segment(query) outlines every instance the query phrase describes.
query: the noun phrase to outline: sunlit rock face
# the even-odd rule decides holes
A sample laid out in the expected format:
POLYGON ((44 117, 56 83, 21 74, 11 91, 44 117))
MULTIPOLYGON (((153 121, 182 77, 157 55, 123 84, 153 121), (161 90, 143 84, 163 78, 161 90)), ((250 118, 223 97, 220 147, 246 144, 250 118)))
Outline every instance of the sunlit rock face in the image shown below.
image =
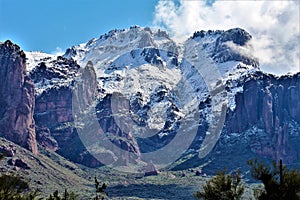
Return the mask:
POLYGON ((297 159, 297 147, 294 134, 297 134, 297 124, 300 124, 300 74, 289 76, 276 77, 260 73, 249 75, 250 79, 243 84, 243 92, 236 95, 236 110, 228 115, 227 126, 226 128, 228 133, 242 133, 252 129, 253 136, 257 135, 250 142, 250 146, 252 151, 260 156, 267 157, 277 160, 282 159, 286 162, 291 162, 297 159), (252 127, 256 127, 256 132, 252 127))
POLYGON ((26 57, 23 51, 16 45, 9 41, 0 44, 0 120, 0 136, 4 137, 30 150, 36 154, 38 153, 35 132, 35 123, 33 117, 35 103, 34 92, 34 85, 30 78, 26 74, 26 57))

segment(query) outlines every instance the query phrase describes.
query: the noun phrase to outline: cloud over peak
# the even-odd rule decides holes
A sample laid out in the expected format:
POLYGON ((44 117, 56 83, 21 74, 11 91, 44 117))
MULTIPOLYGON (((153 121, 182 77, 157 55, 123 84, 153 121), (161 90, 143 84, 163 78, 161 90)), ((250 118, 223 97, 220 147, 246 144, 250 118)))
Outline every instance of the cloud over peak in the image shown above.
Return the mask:
POLYGON ((299 1, 222 1, 218 0, 209 5, 204 1, 186 1, 182 0, 176 1, 167 1, 161 0, 156 4, 153 25, 162 27, 168 30, 176 40, 182 41, 187 37, 192 35, 195 31, 202 30, 226 30, 232 28, 239 27, 244 29, 250 33, 253 37, 250 45, 254 47, 253 55, 259 59, 262 71, 278 74, 284 74, 290 72, 294 73, 300 71, 300 23, 299 9, 300 5, 299 1))

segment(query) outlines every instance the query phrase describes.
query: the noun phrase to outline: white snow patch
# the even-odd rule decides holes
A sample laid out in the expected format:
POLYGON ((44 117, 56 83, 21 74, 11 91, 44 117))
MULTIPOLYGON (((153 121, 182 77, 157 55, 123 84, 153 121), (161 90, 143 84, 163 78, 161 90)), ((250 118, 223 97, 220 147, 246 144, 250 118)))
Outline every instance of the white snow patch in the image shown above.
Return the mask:
POLYGON ((49 63, 51 61, 56 59, 56 56, 51 54, 49 54, 42 52, 28 51, 30 52, 25 52, 26 56, 26 62, 27 72, 29 72, 33 70, 38 64, 42 62, 49 63))

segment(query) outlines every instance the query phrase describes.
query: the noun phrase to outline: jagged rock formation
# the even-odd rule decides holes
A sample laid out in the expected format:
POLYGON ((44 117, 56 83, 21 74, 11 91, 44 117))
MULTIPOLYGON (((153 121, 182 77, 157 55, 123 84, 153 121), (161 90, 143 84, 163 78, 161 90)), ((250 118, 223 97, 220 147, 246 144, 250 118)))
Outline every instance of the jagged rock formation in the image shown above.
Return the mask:
POLYGON ((86 67, 81 69, 79 65, 72 59, 68 59, 58 56, 56 60, 49 61, 48 63, 42 62, 35 67, 30 73, 30 75, 36 85, 42 85, 41 88, 35 101, 36 105, 34 117, 37 125, 37 138, 40 143, 49 149, 53 150, 75 162, 82 163, 88 166, 95 167, 100 165, 99 161, 98 161, 89 154, 81 142, 74 125, 73 107, 72 105, 74 101, 79 102, 83 109, 91 103, 95 98, 97 89, 96 76, 92 63, 90 61, 86 67), (79 79, 81 80, 76 82, 75 79, 79 79))
POLYGON ((51 135, 50 129, 46 127, 38 127, 37 125, 36 130, 37 136, 37 140, 39 143, 40 144, 48 149, 53 151, 57 151, 59 147, 58 144, 58 143, 51 135))
POLYGON ((140 150, 135 140, 130 132, 127 132, 120 127, 118 125, 115 120, 113 116, 112 107, 118 105, 114 105, 111 103, 111 99, 112 95, 107 95, 101 100, 99 102, 96 107, 99 124, 104 133, 108 132, 112 133, 110 137, 114 138, 111 141, 116 147, 131 153, 131 157, 126 154, 121 154, 117 160, 114 160, 119 164, 117 165, 125 166, 129 164, 130 163, 136 163, 136 162, 140 157, 140 150))
POLYGON ((228 115, 227 131, 232 133, 239 132, 244 132, 254 126, 264 130, 266 134, 264 140, 254 140, 251 145, 253 151, 259 155, 271 158, 277 160, 282 159, 287 162, 291 162, 297 158, 296 147, 291 144, 291 141, 289 141, 291 129, 291 122, 293 121, 300 124, 300 73, 293 76, 276 77, 272 75, 268 75, 261 73, 251 74, 250 78, 243 83, 243 92, 236 95, 236 110, 228 115))
MULTIPOLYGON (((207 166, 221 165, 225 157, 235 156, 239 163, 223 163, 236 166, 246 165, 246 159, 259 156, 274 159, 282 159, 286 162, 292 162, 298 157, 300 106, 299 87, 299 75, 279 77, 265 74, 259 70, 259 62, 253 57, 238 50, 252 47, 248 44, 252 37, 245 30, 237 28, 224 31, 198 31, 181 46, 172 41, 165 31, 153 31, 149 28, 132 27, 127 30, 115 30, 81 45, 70 47, 62 57, 46 57, 35 63, 30 75, 34 81, 36 88, 36 107, 34 116, 38 127, 38 138, 41 143, 51 149, 72 160, 90 166, 96 166, 101 163, 90 155, 82 144, 74 124, 73 108, 72 103, 77 102, 79 111, 84 111, 95 99, 95 95, 99 98, 91 112, 95 113, 102 131, 109 136, 116 149, 121 149, 131 153, 132 157, 121 156, 118 160, 111 152, 107 152, 107 160, 124 164, 133 163, 144 153, 153 152, 166 146, 173 140, 180 127, 181 121, 185 118, 187 113, 193 112, 192 106, 185 110, 184 106, 194 102, 199 110, 199 124, 195 118, 198 129, 197 135, 187 154, 196 154, 194 158, 180 163, 185 167, 198 164, 203 164, 203 160, 195 161, 209 125, 212 124, 212 103, 215 97, 207 90, 208 84, 201 75, 201 71, 193 60, 198 59, 202 69, 206 68, 206 74, 210 75, 212 67, 216 68, 220 73, 229 100, 220 96, 220 101, 228 102, 226 121, 219 141, 207 159, 211 163, 207 166), (129 128, 118 124, 118 114, 129 118, 137 126, 153 131, 155 134, 146 138, 136 137, 129 128), (118 103, 128 103, 128 109, 125 113, 113 113, 113 109, 118 110, 118 106, 112 100, 112 96, 120 98, 118 103)), ((211 167, 213 174, 216 168, 211 167)), ((183 155, 189 159, 191 155, 183 155)))
POLYGON ((38 154, 35 131, 35 123, 33 117, 35 103, 34 96, 34 84, 26 74, 26 58, 25 54, 19 47, 8 40, 4 43, 0 43, 0 115, 0 136, 4 137, 30 150, 36 154, 38 154))
POLYGON ((77 81, 75 87, 72 92, 73 92, 72 101, 77 103, 79 111, 83 111, 90 105, 94 102, 97 95, 97 84, 98 86, 96 74, 94 69, 93 64, 90 60, 85 67, 81 71, 81 82, 77 81))
POLYGON ((246 75, 242 77, 235 83, 237 87, 243 88, 235 95, 236 108, 232 110, 228 108, 226 119, 222 133, 215 147, 208 157, 201 161, 194 159, 188 163, 191 165, 211 160, 212 162, 203 169, 209 173, 214 173, 216 169, 220 170, 225 167, 229 170, 240 168, 245 171, 249 170, 249 166, 245 163, 249 160, 256 158, 268 160, 278 160, 282 159, 283 163, 291 165, 299 159, 300 131, 299 102, 300 98, 299 92, 300 90, 300 73, 293 75, 289 75, 278 77, 257 71, 246 75))
POLYGON ((248 56, 250 55, 245 55, 241 54, 238 50, 232 50, 232 47, 230 47, 230 43, 238 47, 247 45, 247 41, 248 43, 252 38, 252 37, 249 33, 242 29, 236 28, 235 29, 231 29, 221 34, 216 41, 212 57, 217 62, 224 62, 232 60, 239 61, 247 65, 251 65, 257 67, 258 67, 258 61, 254 58, 248 56))
MULTIPOLYGON (((214 31, 208 30, 210 31, 201 31, 195 32, 191 38, 197 40, 198 38, 200 39, 207 37, 216 37, 215 41, 213 42, 211 47, 208 47, 210 55, 216 63, 223 63, 229 61, 239 61, 247 65, 251 65, 256 68, 260 67, 259 66, 258 60, 250 55, 245 55, 238 51, 239 47, 243 47, 247 46, 247 48, 252 48, 247 43, 253 38, 248 32, 242 29, 238 28, 234 28, 226 31, 222 31, 218 30, 214 31)), ((211 44, 204 43, 204 49, 211 44)))

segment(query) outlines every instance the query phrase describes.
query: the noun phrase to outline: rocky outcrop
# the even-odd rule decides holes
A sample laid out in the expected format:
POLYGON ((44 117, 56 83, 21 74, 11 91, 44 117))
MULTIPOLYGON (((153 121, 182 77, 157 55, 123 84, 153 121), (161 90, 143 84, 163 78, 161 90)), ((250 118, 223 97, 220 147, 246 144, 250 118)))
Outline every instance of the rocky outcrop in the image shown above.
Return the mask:
POLYGON ((243 87, 243 92, 236 94, 236 108, 234 112, 229 113, 227 117, 226 132, 231 133, 242 133, 255 126, 265 132, 264 138, 251 140, 252 151, 261 156, 268 157, 277 160, 282 159, 287 162, 295 160, 297 156, 296 151, 296 147, 291 143, 290 138, 291 128, 293 122, 300 124, 300 73, 292 76, 284 76, 279 78, 272 75, 268 75, 258 72, 256 74, 252 74, 244 84, 243 87))
POLYGON ((37 125, 37 138, 39 143, 46 147, 75 162, 83 164, 87 166, 94 167, 101 165, 101 163, 88 153, 86 149, 82 143, 74 126, 73 106, 74 102, 78 102, 79 109, 83 110, 87 106, 92 103, 95 98, 97 89, 97 81, 95 71, 91 62, 89 62, 85 68, 81 68, 74 60, 61 57, 58 57, 57 60, 52 61, 49 66, 46 64, 39 64, 30 74, 35 83, 50 82, 54 79, 58 82, 47 88, 36 97, 36 104, 34 117, 37 125))
POLYGON ((94 102, 97 95, 96 93, 97 91, 97 78, 96 73, 94 69, 93 64, 90 60, 86 66, 86 67, 81 70, 81 80, 76 82, 76 86, 75 87, 72 91, 73 104, 76 103, 76 107, 78 107, 79 111, 83 111, 85 109, 94 102))
POLYGON ((40 125, 47 127, 54 127, 61 123, 73 121, 72 110, 72 89, 68 87, 62 86, 63 87, 55 88, 51 88, 48 90, 42 93, 41 95, 37 96, 35 101, 36 103, 35 113, 34 117, 37 123, 37 125, 42 126, 40 125))
MULTIPOLYGON (((252 48, 249 42, 253 37, 246 31, 240 28, 234 28, 226 31, 218 30, 213 31, 211 30, 205 31, 203 30, 195 32, 191 38, 195 40, 201 39, 207 37, 216 38, 210 47, 208 51, 213 60, 217 63, 223 63, 229 61, 238 61, 243 63, 247 65, 250 65, 256 68, 259 68, 259 64, 258 60, 249 54, 245 54, 243 49, 250 49, 252 48)), ((205 49, 209 44, 205 42, 205 38, 201 43, 203 43, 205 49)))
MULTIPOLYGON (((121 155, 119 155, 117 162, 119 166, 125 166, 129 164, 130 163, 136 163, 136 162, 140 157, 140 150, 138 146, 136 141, 132 135, 129 130, 127 130, 128 132, 119 127, 114 118, 112 111, 112 107, 118 105, 113 105, 111 102, 112 95, 106 95, 97 105, 96 107, 99 124, 104 133, 110 133, 111 141, 116 147, 131 153, 129 156, 127 154, 121 155)), ((127 100, 121 95, 118 97, 120 102, 124 102, 127 100)))
POLYGON ((26 58, 24 52, 20 50, 20 47, 9 41, 0 44, 0 119, 0 136, 4 137, 30 150, 36 154, 38 153, 36 140, 35 127, 35 123, 33 117, 35 103, 34 98, 34 85, 28 76, 26 76, 26 67, 25 62, 26 58))
POLYGON ((159 172, 156 167, 152 162, 149 162, 145 168, 145 174, 143 175, 148 176, 154 176, 158 175, 159 172))
POLYGON ((239 61, 247 65, 251 65, 258 68, 259 65, 257 60, 254 58, 248 56, 250 55, 245 55, 238 50, 240 46, 241 47, 246 46, 248 41, 249 42, 252 38, 252 37, 249 33, 242 29, 238 28, 234 28, 226 31, 221 34, 216 41, 212 56, 213 59, 218 63, 222 63, 228 61, 239 61))
POLYGON ((0 154, 4 155, 6 157, 12 157, 14 156, 16 152, 16 148, 12 145, 6 146, 4 145, 0 145, 0 154))
POLYGON ((35 100, 35 112, 34 116, 37 126, 37 138, 39 143, 48 148, 54 150, 58 150, 61 146, 63 141, 70 139, 73 134, 69 132, 73 130, 64 126, 64 123, 73 122, 72 107, 72 85, 77 74, 78 74, 80 67, 76 62, 71 59, 67 59, 60 57, 50 63, 40 63, 30 72, 30 76, 36 84, 41 85, 45 84, 45 89, 41 92, 37 93, 35 100), (51 80, 59 80, 51 85, 51 80), (66 128, 58 129, 59 126, 66 128), (66 133, 66 135, 59 134, 61 133, 66 133))
POLYGON ((80 105, 85 106, 91 103, 95 96, 97 87, 96 81, 96 75, 92 64, 90 61, 85 68, 81 69, 79 65, 74 60, 61 57, 51 63, 54 66, 48 66, 43 62, 38 65, 30 74, 35 83, 41 84, 41 82, 50 82, 53 80, 60 80, 51 86, 49 86, 40 94, 36 97, 35 118, 38 125, 49 127, 55 127, 62 123, 71 122, 75 119, 73 119, 72 103, 75 98, 80 105), (75 81, 76 78, 81 81, 75 81))
POLYGON ((58 150, 58 146, 59 147, 57 142, 51 135, 50 129, 46 127, 37 127, 36 130, 37 136, 37 140, 39 143, 40 144, 50 150, 54 151, 58 150))
POLYGON ((13 162, 15 166, 23 169, 31 169, 31 168, 28 163, 24 161, 24 160, 19 158, 19 159, 14 160, 13 162))

